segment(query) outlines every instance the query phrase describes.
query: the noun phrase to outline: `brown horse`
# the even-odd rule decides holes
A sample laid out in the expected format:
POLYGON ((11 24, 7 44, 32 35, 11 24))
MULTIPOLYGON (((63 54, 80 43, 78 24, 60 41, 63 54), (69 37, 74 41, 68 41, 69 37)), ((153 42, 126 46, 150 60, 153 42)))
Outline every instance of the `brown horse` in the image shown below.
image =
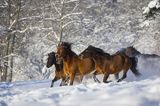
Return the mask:
POLYGON ((96 65, 96 72, 94 73, 96 76, 96 73, 103 73, 104 75, 103 82, 107 83, 108 82, 107 80, 110 74, 117 74, 123 70, 123 74, 122 78, 121 78, 117 81, 119 82, 126 78, 127 76, 127 72, 130 68, 131 70, 135 75, 135 76, 139 76, 140 74, 136 68, 135 69, 136 65, 136 62, 134 58, 130 58, 123 53, 117 53, 113 55, 108 55, 110 54, 106 53, 101 49, 97 48, 93 46, 88 46, 88 48, 81 53, 81 58, 93 58, 94 61, 96 65))
POLYGON ((58 59, 63 59, 64 66, 62 67, 64 67, 64 71, 67 76, 69 76, 70 80, 70 85, 73 85, 74 79, 76 75, 80 75, 83 79, 83 76, 90 73, 91 72, 95 69, 95 64, 93 60, 89 58, 81 59, 80 58, 78 55, 71 50, 71 44, 67 42, 60 42, 62 43, 58 45, 57 50, 57 55, 58 59))
POLYGON ((64 73, 63 68, 63 61, 61 61, 58 63, 57 63, 56 58, 55 54, 56 56, 55 52, 52 52, 48 54, 48 57, 46 67, 49 68, 54 64, 55 66, 55 76, 51 83, 51 87, 53 87, 54 82, 60 79, 62 79, 60 86, 65 85, 66 81, 67 83, 67 78, 64 73))

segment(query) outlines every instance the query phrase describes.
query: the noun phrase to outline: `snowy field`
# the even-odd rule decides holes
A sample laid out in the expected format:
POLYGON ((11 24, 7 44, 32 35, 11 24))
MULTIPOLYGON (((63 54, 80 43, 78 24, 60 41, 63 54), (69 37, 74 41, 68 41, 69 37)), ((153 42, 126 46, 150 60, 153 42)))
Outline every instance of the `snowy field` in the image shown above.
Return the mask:
POLYGON ((10 84, 4 83, 0 83, 0 106, 160 106, 160 77, 155 76, 153 75, 154 76, 148 78, 135 80, 131 81, 126 79, 126 80, 119 83, 115 81, 112 82, 107 84, 103 83, 94 83, 94 82, 78 84, 71 86, 61 87, 57 86, 59 82, 55 83, 55 87, 51 88, 49 87, 50 85, 51 80, 29 81, 13 82, 15 83, 10 84))
MULTIPOLYGON (((112 74, 108 80, 112 80, 112 82, 107 84, 103 83, 96 83, 93 81, 92 74, 85 77, 82 82, 81 84, 76 83, 75 82, 73 86, 66 86, 60 87, 59 84, 61 80, 58 81, 54 83, 54 87, 50 88, 51 79, 41 80, 23 81, 19 81, 11 83, 0 83, 0 106, 160 106, 160 69, 159 62, 160 62, 159 58, 143 58, 143 56, 139 56, 138 59, 137 69, 139 70, 142 75, 138 78, 133 75, 130 70, 128 71, 126 79, 119 83, 117 83, 112 74)), ((102 81, 102 75, 98 75, 97 77, 102 81)), ((122 73, 120 73, 120 78, 122 75, 122 73)), ((47 73, 47 69, 46 71, 42 70, 47 73)))

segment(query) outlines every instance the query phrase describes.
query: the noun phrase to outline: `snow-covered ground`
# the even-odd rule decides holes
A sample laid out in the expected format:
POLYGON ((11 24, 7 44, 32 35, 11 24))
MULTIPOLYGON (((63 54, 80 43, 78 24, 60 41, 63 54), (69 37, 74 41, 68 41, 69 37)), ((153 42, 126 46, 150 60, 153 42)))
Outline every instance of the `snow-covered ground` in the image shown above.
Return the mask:
POLYGON ((13 84, 4 83, 0 83, 0 106, 160 106, 160 77, 149 77, 149 78, 138 80, 126 80, 119 83, 115 81, 112 82, 107 84, 103 83, 97 83, 91 82, 79 84, 77 84, 73 86, 67 86, 61 87, 57 86, 59 82, 55 83, 55 87, 51 88, 49 87, 50 85, 51 80, 26 81, 17 82, 11 83, 13 84))
MULTIPOLYGON (((160 58, 145 57, 141 55, 137 57, 138 59, 137 69, 139 70, 142 75, 138 78, 134 76, 132 72, 129 70, 127 74, 127 78, 123 81, 119 83, 117 83, 112 74, 108 80, 112 80, 112 82, 107 84, 103 83, 95 83, 93 80, 93 75, 91 74, 87 76, 85 76, 81 84, 76 83, 75 82, 73 86, 66 86, 60 87, 59 85, 61 80, 58 81, 54 83, 54 87, 50 88, 51 79, 40 80, 24 81, 18 81, 11 83, 7 83, 1 82, 0 85, 0 106, 160 106, 160 65, 159 67, 160 62, 160 58)), ((43 72, 43 74, 48 74, 47 70, 51 71, 55 67, 50 67, 52 68, 46 70, 44 67, 43 72)), ((103 76, 101 75, 97 75, 98 79, 102 81, 103 76)), ((120 78, 122 75, 122 73, 120 73, 120 78)), ((51 76, 54 77, 54 75, 51 76)))

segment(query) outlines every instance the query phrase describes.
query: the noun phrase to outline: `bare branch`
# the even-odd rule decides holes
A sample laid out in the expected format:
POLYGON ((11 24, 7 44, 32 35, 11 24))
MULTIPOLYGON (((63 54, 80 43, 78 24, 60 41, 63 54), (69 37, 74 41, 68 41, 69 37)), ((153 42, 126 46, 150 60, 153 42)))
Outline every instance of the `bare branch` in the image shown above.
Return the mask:
POLYGON ((52 1, 51 6, 52 4, 53 3, 53 5, 56 11, 59 15, 61 15, 60 11, 59 11, 54 2, 53 2, 52 1))
POLYGON ((80 1, 78 0, 72 0, 65 2, 66 3, 70 3, 80 1))
POLYGON ((24 33, 30 28, 27 27, 23 30, 16 30, 12 31, 12 34, 17 32, 20 33, 24 33))
POLYGON ((42 17, 40 16, 32 16, 28 17, 20 18, 19 21, 29 20, 34 19, 42 19, 42 17))
POLYGON ((54 34, 56 39, 59 41, 59 38, 56 32, 54 30, 53 32, 54 34))
POLYGON ((10 24, 9 29, 11 29, 13 25, 18 21, 16 19, 10 24))
POLYGON ((73 13, 76 9, 78 7, 78 3, 76 3, 75 7, 73 9, 70 13, 73 13))
POLYGON ((77 12, 79 13, 71 13, 63 16, 61 19, 63 19, 72 15, 79 15, 83 13, 81 12, 77 12))
POLYGON ((67 23, 62 26, 63 29, 70 24, 77 22, 81 23, 78 21, 71 21, 67 23))

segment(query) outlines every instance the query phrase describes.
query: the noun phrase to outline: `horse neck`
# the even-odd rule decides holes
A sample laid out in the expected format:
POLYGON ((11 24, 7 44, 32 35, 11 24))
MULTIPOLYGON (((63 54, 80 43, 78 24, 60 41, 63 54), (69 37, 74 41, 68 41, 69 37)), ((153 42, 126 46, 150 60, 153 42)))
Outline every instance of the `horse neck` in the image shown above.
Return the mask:
POLYGON ((63 68, 63 64, 59 64, 55 63, 55 67, 57 71, 61 71, 63 68))
POLYGON ((140 55, 141 53, 140 52, 136 50, 135 56, 136 55, 140 55))
POLYGON ((69 50, 67 54, 63 59, 63 61, 69 63, 67 62, 73 61, 71 60, 75 57, 78 57, 78 55, 71 50, 70 51, 69 50))
POLYGON ((88 58, 92 58, 95 63, 96 63, 96 62, 99 58, 100 55, 99 54, 95 54, 91 56, 88 58))
POLYGON ((135 49, 133 49, 133 53, 132 57, 138 56, 143 54, 142 53, 135 49))

